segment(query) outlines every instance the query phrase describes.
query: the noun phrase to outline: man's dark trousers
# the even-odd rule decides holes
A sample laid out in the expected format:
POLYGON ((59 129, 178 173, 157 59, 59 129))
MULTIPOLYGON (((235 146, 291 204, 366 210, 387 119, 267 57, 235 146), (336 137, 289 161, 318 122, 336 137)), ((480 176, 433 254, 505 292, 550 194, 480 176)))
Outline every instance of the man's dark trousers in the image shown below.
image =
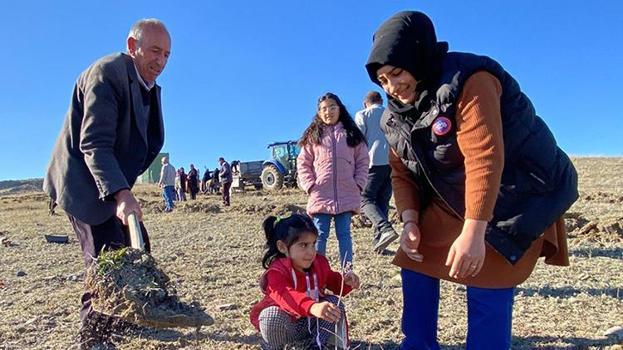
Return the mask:
POLYGON ((388 165, 380 165, 378 166, 372 166, 369 171, 367 184, 362 193, 362 211, 372 222, 375 229, 375 239, 380 235, 380 230, 387 227, 392 227, 388 219, 389 203, 392 194, 391 179, 391 167, 388 165))
POLYGON ((222 194, 223 204, 226 206, 230 206, 230 190, 232 183, 233 182, 225 182, 224 184, 223 182, 222 194))

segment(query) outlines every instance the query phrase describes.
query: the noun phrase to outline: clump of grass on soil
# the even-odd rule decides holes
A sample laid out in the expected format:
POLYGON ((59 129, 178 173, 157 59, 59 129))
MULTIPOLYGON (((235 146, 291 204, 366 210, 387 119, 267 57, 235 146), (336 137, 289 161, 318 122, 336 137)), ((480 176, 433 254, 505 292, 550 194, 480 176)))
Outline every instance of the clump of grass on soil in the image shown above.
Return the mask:
POLYGON ((95 262, 87 271, 86 283, 87 289, 94 295, 92 303, 94 309, 105 314, 118 316, 134 323, 157 328, 178 327, 199 327, 213 324, 213 319, 196 303, 188 304, 181 302, 168 276, 158 268, 153 257, 143 250, 128 248, 118 250, 106 251, 99 255, 95 262))

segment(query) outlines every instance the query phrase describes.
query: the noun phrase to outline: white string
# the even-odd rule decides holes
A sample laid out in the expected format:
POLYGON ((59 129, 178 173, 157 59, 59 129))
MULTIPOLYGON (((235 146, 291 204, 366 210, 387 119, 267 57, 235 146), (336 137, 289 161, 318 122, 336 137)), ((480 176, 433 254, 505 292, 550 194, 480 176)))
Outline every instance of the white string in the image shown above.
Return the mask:
MULTIPOLYGON (((319 296, 318 281, 317 274, 313 272, 314 287, 312 291, 310 283, 309 273, 305 273, 306 287, 307 291, 306 293, 308 297, 312 298, 315 302, 319 302, 319 296)), ((315 341, 318 346, 322 347, 320 336, 320 327, 318 318, 315 318, 316 324, 316 334, 315 341)), ((295 291, 297 288, 297 280, 295 271, 291 268, 291 273, 294 285, 295 291)), ((311 324, 311 317, 307 315, 307 321, 308 331, 310 335, 312 333, 311 324)))
MULTIPOLYGON (((322 348, 322 345, 320 339, 320 329, 319 320, 320 319, 316 318, 316 344, 320 347, 318 348, 322 348)), ((313 276, 314 282, 315 301, 319 301, 319 296, 318 283, 317 276, 314 272, 313 276)))

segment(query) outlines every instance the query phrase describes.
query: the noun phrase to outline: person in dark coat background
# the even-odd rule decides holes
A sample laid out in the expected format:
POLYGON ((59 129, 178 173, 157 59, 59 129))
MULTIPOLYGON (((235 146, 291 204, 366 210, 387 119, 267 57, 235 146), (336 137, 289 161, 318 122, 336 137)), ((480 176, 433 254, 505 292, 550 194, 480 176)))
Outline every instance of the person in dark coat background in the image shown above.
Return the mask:
POLYGON ((199 191, 199 183, 198 172, 192 163, 191 165, 190 163, 190 169, 187 175, 187 188, 191 199, 194 200, 196 199, 196 196, 199 191))
POLYGON ((208 194, 209 188, 209 181, 211 178, 209 169, 205 168, 207 169, 205 170, 201 180, 201 190, 203 194, 208 194))

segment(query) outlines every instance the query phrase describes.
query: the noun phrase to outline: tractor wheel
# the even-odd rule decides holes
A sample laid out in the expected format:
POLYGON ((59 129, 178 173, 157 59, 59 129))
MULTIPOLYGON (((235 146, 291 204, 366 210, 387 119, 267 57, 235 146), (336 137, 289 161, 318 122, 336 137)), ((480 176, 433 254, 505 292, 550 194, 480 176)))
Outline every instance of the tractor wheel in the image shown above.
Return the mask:
POLYGON ((269 191, 273 191, 281 189, 284 181, 284 177, 274 165, 269 165, 264 167, 262 171, 261 176, 262 184, 265 189, 269 191))

